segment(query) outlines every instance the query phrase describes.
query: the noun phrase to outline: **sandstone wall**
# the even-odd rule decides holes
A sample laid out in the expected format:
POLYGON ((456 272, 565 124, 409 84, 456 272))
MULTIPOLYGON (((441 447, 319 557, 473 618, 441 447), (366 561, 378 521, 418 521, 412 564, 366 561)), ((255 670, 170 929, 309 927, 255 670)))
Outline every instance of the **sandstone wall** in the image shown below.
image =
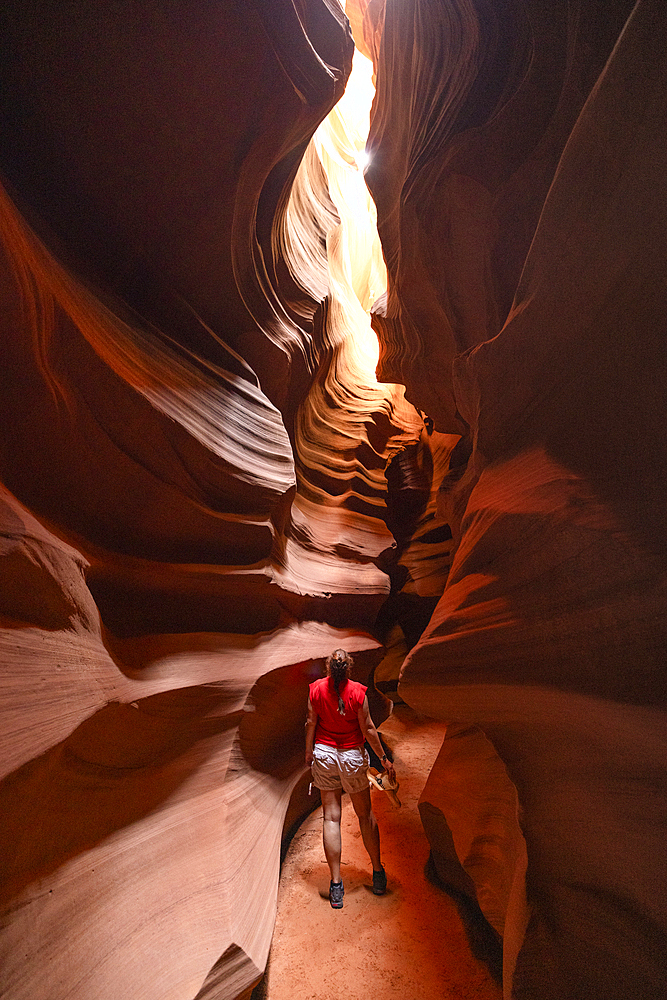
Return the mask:
POLYGON ((377 675, 390 692, 406 653, 398 695, 420 710, 452 724, 420 804, 436 858, 473 895, 504 942, 504 994, 527 1000, 655 1000, 665 989, 665 458, 665 11, 659 1, 354 0, 349 12, 359 46, 373 59, 377 86, 365 174, 376 204, 389 289, 378 296, 379 254, 352 264, 366 237, 347 220, 326 160, 358 169, 361 140, 338 129, 309 142, 350 76, 353 45, 346 19, 333 0, 92 4, 12 4, 4 13, 0 47, 1 426, 0 641, 2 645, 3 997, 20 998, 230 1000, 248 991, 264 969, 273 924, 281 832, 305 807, 301 761, 306 684, 333 645, 357 651, 360 671, 377 675), (381 344, 378 381, 355 333, 371 303, 381 344))
MULTIPOLYGON (((512 979, 506 962, 506 996, 552 998, 651 998, 664 992, 667 913, 664 886, 665 749, 665 458, 661 429, 665 413, 665 117, 664 6, 639 2, 623 28, 622 6, 582 5, 566 37, 559 29, 576 5, 510 9, 530 17, 533 59, 480 121, 466 120, 464 98, 483 79, 492 51, 471 83, 460 75, 448 82, 438 110, 451 126, 408 134, 409 166, 390 173, 400 194, 387 204, 386 242, 394 270, 394 326, 379 329, 401 330, 406 313, 423 338, 423 356, 439 366, 453 405, 468 427, 473 450, 464 475, 447 483, 440 497, 458 543, 446 589, 423 636, 404 664, 399 692, 409 704, 464 726, 479 726, 492 743, 518 793, 518 814, 527 849, 527 896, 530 920, 512 979), (418 287, 437 301, 441 323, 415 323, 410 305, 418 287), (540 44, 551 68, 518 119, 513 117, 522 92, 540 68, 540 44), (474 260, 450 272, 444 261, 462 241, 474 260), (532 131, 533 153, 520 148, 532 131), (590 47, 593 12, 599 31, 590 47), (413 248, 409 268, 402 272, 402 259, 413 248), (502 289, 513 290, 511 309, 502 289), (540 171, 529 165, 539 155, 540 171)), ((450 799, 447 770, 442 761, 427 790, 428 801, 451 819, 454 844, 459 836, 466 868, 466 823, 450 799)), ((470 24, 460 14, 457 38, 461 53, 479 47, 485 24, 480 3, 470 24)), ((425 5, 386 5, 385 36, 398 49, 399 32, 389 35, 389 14, 420 26, 425 5)), ((495 892, 507 881, 507 866, 522 864, 511 844, 495 860, 495 892)), ((377 103, 378 181, 392 112, 377 103)), ((480 834, 494 811, 500 783, 477 815, 480 834)), ((525 917, 515 909, 504 928, 521 941, 525 917)), ((483 907, 488 884, 469 871, 483 907)), ((408 394, 418 400, 422 382, 417 380, 408 394)), ((496 846, 489 844, 485 860, 492 866, 496 846)), ((388 358, 398 350, 388 332, 388 358)), ((394 140, 390 157, 407 148, 394 140)), ((449 420, 446 400, 440 408, 441 420, 449 420)))
POLYGON ((303 786, 303 742, 307 689, 332 647, 347 646, 367 679, 380 656, 371 629, 390 582, 374 560, 392 541, 383 519, 386 463, 422 423, 398 387, 361 386, 357 360, 338 306, 326 246, 341 225, 317 151, 308 150, 308 184, 294 182, 312 133, 344 90, 354 46, 340 10, 317 0, 307 3, 16 4, 2 14, 0 255, 2 364, 0 372, 1 573, 3 888, 2 996, 16 998, 234 998, 248 991, 263 972, 272 935, 282 832, 310 807, 303 786))

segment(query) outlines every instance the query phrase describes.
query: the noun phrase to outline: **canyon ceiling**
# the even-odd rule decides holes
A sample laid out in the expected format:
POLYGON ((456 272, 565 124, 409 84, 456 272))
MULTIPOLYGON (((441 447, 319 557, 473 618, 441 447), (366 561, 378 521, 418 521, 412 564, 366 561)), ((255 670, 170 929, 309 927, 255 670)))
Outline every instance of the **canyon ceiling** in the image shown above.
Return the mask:
POLYGON ((0 336, 0 575, 2 902, 0 995, 8 1000, 234 1000, 249 991, 264 971, 273 929, 282 836, 307 809, 302 739, 307 687, 335 645, 354 651, 359 678, 371 683, 377 723, 391 710, 387 694, 450 726, 419 806, 440 876, 476 899, 503 947, 503 992, 508 1000, 653 1000, 667 992, 666 783, 667 491, 667 6, 660 0, 350 0, 345 15, 337 0, 15 1, 0 12, 0 336), (368 135, 335 107, 352 72, 354 41, 376 87, 368 135))

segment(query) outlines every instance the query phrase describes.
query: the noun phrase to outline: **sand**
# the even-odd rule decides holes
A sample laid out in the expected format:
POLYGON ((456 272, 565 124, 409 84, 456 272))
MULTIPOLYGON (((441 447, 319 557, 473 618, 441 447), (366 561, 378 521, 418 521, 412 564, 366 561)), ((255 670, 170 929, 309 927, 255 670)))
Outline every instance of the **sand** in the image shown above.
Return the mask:
POLYGON ((502 991, 483 962, 473 956, 455 901, 428 878, 426 871, 430 850, 422 829, 417 804, 431 765, 441 745, 445 725, 418 717, 405 705, 397 705, 392 717, 381 726, 382 735, 394 753, 402 808, 394 809, 385 793, 372 790, 373 805, 381 830, 383 860, 388 876, 388 893, 382 897, 372 895, 371 867, 348 796, 343 796, 342 835, 343 839, 342 868, 345 890, 344 909, 333 910, 328 901, 329 876, 321 840, 322 808, 315 809, 295 834, 282 867, 275 932, 265 980, 254 995, 270 1000, 364 1000, 374 996, 386 1000, 423 1000, 434 996, 446 1000, 501 1000, 502 991))

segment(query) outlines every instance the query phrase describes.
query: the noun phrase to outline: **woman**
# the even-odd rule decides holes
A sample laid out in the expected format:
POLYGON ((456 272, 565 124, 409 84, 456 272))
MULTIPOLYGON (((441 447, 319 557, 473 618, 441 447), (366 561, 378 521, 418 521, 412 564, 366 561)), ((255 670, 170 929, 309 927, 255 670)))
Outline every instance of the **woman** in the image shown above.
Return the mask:
POLYGON ((310 684, 306 733, 306 764, 312 767, 313 783, 320 790, 323 809, 323 838, 325 854, 331 873, 329 897, 332 908, 342 908, 344 889, 340 873, 341 841, 340 823, 342 789, 348 792, 358 819, 364 844, 373 865, 373 892, 380 896, 386 891, 387 879, 381 862, 379 830, 372 808, 367 772, 369 758, 364 746, 365 739, 378 755, 392 782, 395 778, 394 766, 385 753, 370 715, 365 686, 349 679, 352 658, 343 649, 337 649, 326 660, 327 676, 310 684))

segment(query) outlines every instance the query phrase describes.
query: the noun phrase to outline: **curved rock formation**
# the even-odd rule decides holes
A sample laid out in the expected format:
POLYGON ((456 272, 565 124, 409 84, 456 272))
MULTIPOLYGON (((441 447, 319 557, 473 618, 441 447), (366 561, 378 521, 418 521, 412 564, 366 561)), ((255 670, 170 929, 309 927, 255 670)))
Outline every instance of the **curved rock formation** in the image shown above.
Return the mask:
POLYGON ((377 69, 377 96, 368 143, 370 161, 365 174, 378 208, 378 224, 389 275, 387 304, 376 312, 376 326, 383 345, 379 377, 406 384, 410 400, 435 418, 439 430, 460 433, 465 429, 450 382, 453 356, 498 334, 507 316, 530 243, 558 160, 582 106, 634 4, 632 0, 615 0, 611 4, 514 2, 499 4, 489 0, 414 0, 386 2, 377 69))
POLYGON ((313 663, 339 644, 358 650, 376 646, 372 639, 311 622, 288 624, 263 634, 185 633, 118 639, 103 628, 84 578, 85 565, 78 552, 52 535, 4 492, 2 507, 2 694, 2 897, 5 927, 1 937, 3 994, 15 997, 70 995, 89 998, 119 995, 236 996, 257 981, 266 961, 275 910, 280 840, 289 799, 302 772, 303 718, 313 663), (259 679, 287 669, 279 705, 282 727, 256 691, 259 679), (254 732, 273 745, 269 768, 254 732), (152 970, 147 984, 146 956, 150 954, 152 970))
POLYGON ((667 982, 664 947, 667 918, 663 889, 665 784, 664 650, 667 620, 663 502, 666 464, 660 429, 665 417, 664 332, 665 121, 667 68, 660 39, 667 25, 662 5, 639 2, 573 127, 545 202, 507 322, 498 335, 455 357, 453 387, 457 408, 471 428, 474 447, 466 475, 444 501, 459 541, 445 591, 425 633, 405 663, 399 691, 410 704, 461 724, 479 725, 494 745, 517 788, 528 855, 527 887, 532 916, 516 967, 512 995, 523 998, 655 997, 667 982))
MULTIPOLYGON (((350 294, 326 250, 342 226, 315 146, 304 160, 314 173, 307 185, 292 184, 311 134, 343 91, 352 57, 352 39, 335 4, 233 4, 225 13, 198 4, 54 8, 51 4, 19 5, 4 14, 1 160, 6 182, 0 209, 3 367, 1 476, 6 484, 2 563, 4 806, 3 889, 7 926, 3 939, 3 995, 236 997, 254 985, 266 962, 275 908, 281 832, 307 805, 299 793, 307 683, 332 647, 374 651, 379 644, 368 632, 390 583, 373 560, 391 541, 383 520, 384 466, 421 423, 398 387, 380 387, 352 341, 350 294), (281 727, 257 683, 276 675, 281 727)), ((369 676, 380 656, 374 652, 359 668, 369 676)))
MULTIPOLYGON (((0 16, 0 102, 0 422, 0 644, 2 653, 3 997, 233 999, 248 993, 263 971, 272 931, 281 834, 306 809, 301 761, 307 683, 333 645, 354 650, 363 677, 395 695, 451 725, 421 804, 436 863, 472 895, 504 943, 504 994, 525 1000, 655 1000, 665 989, 664 827, 665 467, 664 445, 666 12, 658 1, 349 0, 348 11, 361 56, 338 0, 256 0, 209 6, 193 0, 58 4, 13 3, 0 16), (377 207, 379 245, 364 175, 377 207), (365 104, 351 90, 360 70, 365 104)), ((378 721, 389 706, 376 694, 378 721)))

